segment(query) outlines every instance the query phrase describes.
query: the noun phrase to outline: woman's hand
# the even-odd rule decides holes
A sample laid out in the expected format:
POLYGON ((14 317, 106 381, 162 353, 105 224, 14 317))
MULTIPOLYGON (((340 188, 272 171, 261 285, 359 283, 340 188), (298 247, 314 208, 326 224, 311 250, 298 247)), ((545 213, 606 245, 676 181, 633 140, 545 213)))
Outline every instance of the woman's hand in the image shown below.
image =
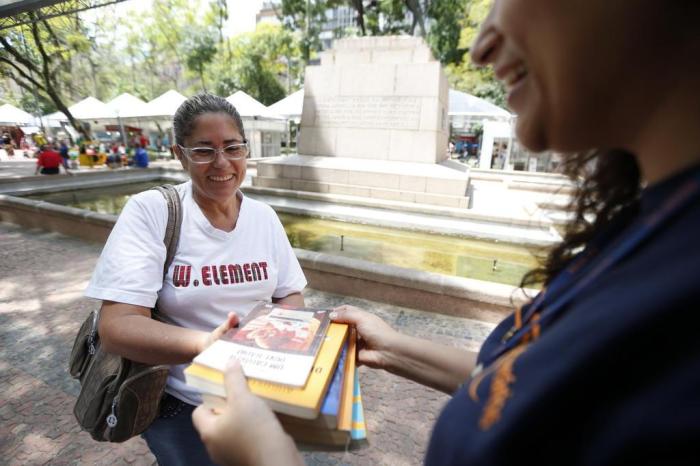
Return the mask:
POLYGON ((234 312, 229 312, 227 317, 225 321, 210 333, 205 336, 202 340, 199 346, 199 353, 200 353, 214 342, 220 338, 226 331, 237 326, 239 322, 239 316, 234 312))
POLYGON ((233 359, 229 361, 225 376, 225 385, 227 396, 226 404, 221 413, 214 412, 209 406, 201 405, 192 413, 193 423, 198 431, 209 455, 215 463, 222 465, 237 465, 241 464, 260 465, 299 464, 303 463, 292 440, 282 429, 275 416, 263 400, 252 394, 249 390, 239 362, 233 359))
POLYGON ((331 319, 336 322, 347 323, 355 326, 358 334, 358 362, 373 368, 387 369, 390 354, 393 344, 401 337, 399 333, 377 316, 353 306, 345 305, 335 308, 331 314, 331 319))
POLYGON ((333 310, 330 317, 334 321, 355 325, 359 337, 357 358, 359 363, 374 368, 379 368, 447 393, 453 393, 456 389, 468 376, 475 364, 476 354, 456 348, 444 346, 430 341, 402 334, 392 328, 380 318, 375 315, 351 306, 344 305, 333 310))

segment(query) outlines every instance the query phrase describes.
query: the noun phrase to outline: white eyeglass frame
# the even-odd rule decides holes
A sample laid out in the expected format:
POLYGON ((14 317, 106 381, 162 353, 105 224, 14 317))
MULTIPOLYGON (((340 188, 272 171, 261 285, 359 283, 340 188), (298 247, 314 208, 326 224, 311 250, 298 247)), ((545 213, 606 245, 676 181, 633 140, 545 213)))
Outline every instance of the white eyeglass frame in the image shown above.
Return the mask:
POLYGON ((241 143, 234 143, 221 148, 216 148, 203 146, 197 147, 185 147, 177 143, 177 145, 182 151, 188 159, 191 162, 195 164, 206 164, 214 162, 216 159, 218 154, 221 153, 224 159, 233 161, 245 159, 249 153, 249 148, 248 141, 246 140, 241 143), (209 150, 213 151, 213 157, 207 161, 202 161, 194 160, 191 156, 191 152, 195 150, 209 150), (233 146, 245 148, 245 155, 238 157, 231 157, 226 154, 225 150, 233 146))

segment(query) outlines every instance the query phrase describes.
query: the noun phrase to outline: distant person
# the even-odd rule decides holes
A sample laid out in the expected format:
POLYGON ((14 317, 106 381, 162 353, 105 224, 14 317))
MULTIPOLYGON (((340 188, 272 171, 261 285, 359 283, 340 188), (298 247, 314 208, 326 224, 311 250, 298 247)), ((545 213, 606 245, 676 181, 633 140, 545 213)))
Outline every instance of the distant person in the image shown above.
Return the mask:
POLYGON ((133 159, 134 165, 137 168, 147 168, 149 164, 149 159, 148 154, 145 148, 144 148, 139 144, 137 144, 135 152, 133 159))
POLYGON ((111 151, 107 158, 107 163, 110 168, 120 168, 122 165, 122 158, 119 152, 119 147, 115 144, 111 147, 111 151))
POLYGON ((63 164, 64 168, 68 169, 69 167, 70 156, 69 153, 69 148, 64 139, 60 141, 59 149, 59 153, 63 161, 63 164))
POLYGON ((71 174, 63 164, 63 159, 60 154, 48 145, 42 146, 38 157, 35 171, 35 175, 39 174, 48 175, 59 174, 61 166, 65 169, 66 174, 71 174))
POLYGON ((93 145, 89 145, 86 150, 86 155, 89 161, 89 166, 92 168, 96 165, 99 160, 99 156, 93 145))
MULTIPOLYGON (((477 353, 400 333, 374 314, 342 305, 331 318, 354 325, 359 336, 358 363, 401 376, 451 395, 434 424, 424 461, 428 465, 648 466, 655 465, 691 466, 700 464, 700 341, 697 322, 700 299, 700 64, 700 1, 586 0, 495 0, 471 50, 472 63, 492 66, 505 87, 508 105, 518 117, 515 123, 519 142, 532 151, 552 150, 560 153, 575 191, 562 242, 553 246, 539 268, 525 276, 524 284, 543 283, 543 291, 496 326, 477 353)), ((300 464, 304 462, 266 403, 249 392, 239 362, 232 361, 226 375, 227 403, 219 414, 202 405, 192 415, 213 460, 219 464, 300 464)), ((406 403, 393 414, 400 423, 403 410, 430 419, 423 407, 406 403)), ((404 393, 381 393, 400 400, 404 393)), ((364 370, 364 378, 378 377, 369 370, 364 370)), ((395 439, 396 444, 424 439, 395 439)), ((376 429, 392 427, 377 422, 376 429)))

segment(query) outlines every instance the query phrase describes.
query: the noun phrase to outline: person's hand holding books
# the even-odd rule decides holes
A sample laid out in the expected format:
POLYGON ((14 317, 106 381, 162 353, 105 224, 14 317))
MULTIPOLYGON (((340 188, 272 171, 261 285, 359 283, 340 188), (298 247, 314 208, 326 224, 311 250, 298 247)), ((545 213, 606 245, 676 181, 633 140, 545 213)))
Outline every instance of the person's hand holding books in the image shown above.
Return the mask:
POLYGON ((351 306, 344 305, 334 309, 330 316, 332 321, 354 325, 358 336, 357 349, 357 362, 376 369, 381 369, 450 394, 454 392, 473 370, 476 362, 476 353, 457 348, 449 347, 430 341, 403 334, 395 330, 376 315, 351 306))
POLYGON ((356 326, 358 337, 357 363, 376 369, 388 369, 389 361, 391 357, 393 343, 400 338, 401 334, 394 329, 379 317, 356 307, 347 305, 343 305, 334 309, 330 316, 333 321, 356 326))
POLYGON ((209 455, 217 464, 224 465, 252 464, 259 465, 301 465, 303 462, 291 438, 285 433, 276 417, 264 401, 250 392, 239 362, 232 358, 228 363, 225 374, 226 404, 222 407, 214 409, 207 405, 201 405, 192 413, 193 423, 206 447, 209 455))

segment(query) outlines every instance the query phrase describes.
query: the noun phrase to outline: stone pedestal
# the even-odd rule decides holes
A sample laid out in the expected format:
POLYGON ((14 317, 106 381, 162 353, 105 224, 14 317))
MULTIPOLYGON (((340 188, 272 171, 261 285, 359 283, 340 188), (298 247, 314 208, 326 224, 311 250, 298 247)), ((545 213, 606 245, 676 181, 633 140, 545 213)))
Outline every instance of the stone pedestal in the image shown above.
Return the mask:
POLYGON ((260 161, 253 185, 258 186, 331 193, 466 208, 468 174, 439 164, 447 159, 448 129, 448 85, 440 63, 432 58, 429 48, 422 39, 408 36, 390 36, 340 39, 333 49, 321 55, 321 65, 307 67, 305 77, 305 91, 298 146, 299 156, 260 161))
POLYGON ((458 208, 468 208, 467 192, 469 179, 467 174, 441 165, 410 162, 379 161, 357 158, 323 157, 294 155, 270 160, 259 160, 257 166, 257 174, 252 181, 254 187, 260 187, 324 193, 347 196, 356 196, 380 200, 397 201, 458 208))

